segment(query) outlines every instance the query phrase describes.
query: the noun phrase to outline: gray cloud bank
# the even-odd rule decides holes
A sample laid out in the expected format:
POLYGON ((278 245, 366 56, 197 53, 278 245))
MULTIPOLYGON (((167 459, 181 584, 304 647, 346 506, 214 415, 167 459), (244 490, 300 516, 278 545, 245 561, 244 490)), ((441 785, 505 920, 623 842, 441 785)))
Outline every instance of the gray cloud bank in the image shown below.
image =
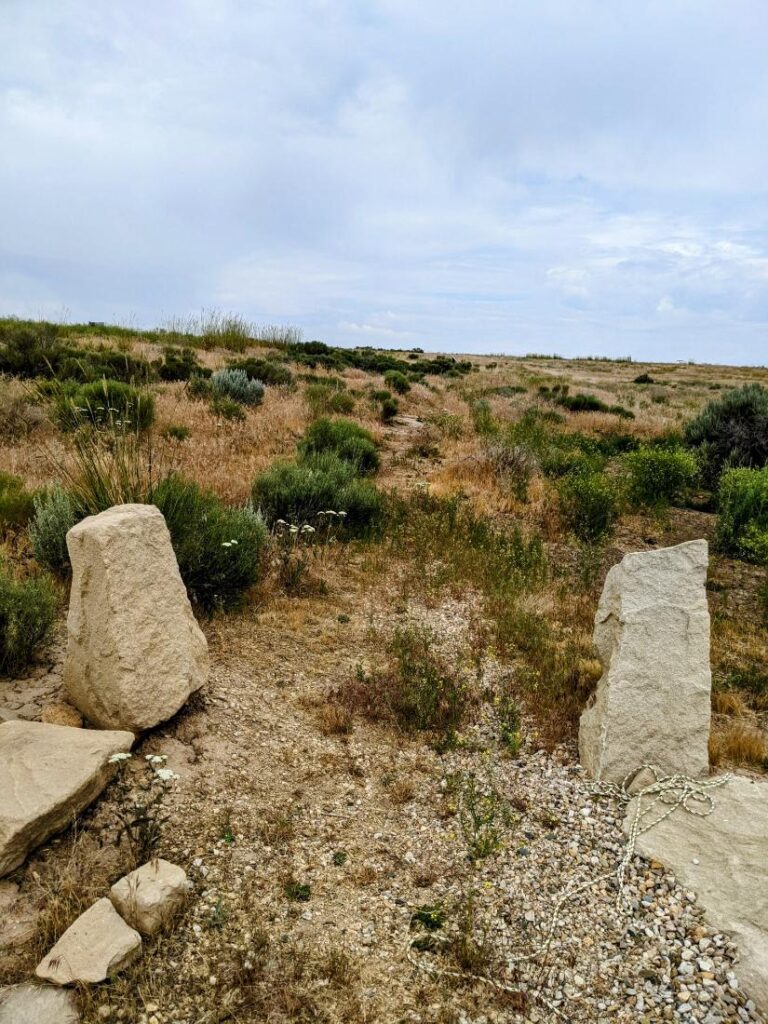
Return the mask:
POLYGON ((0 10, 0 313, 152 324, 205 307, 238 311, 256 322, 289 322, 328 342, 484 352, 634 355, 639 358, 768 363, 768 60, 768 7, 763 0, 525 0, 479 0, 469 5, 440 0, 131 1, 5 0, 0 10))

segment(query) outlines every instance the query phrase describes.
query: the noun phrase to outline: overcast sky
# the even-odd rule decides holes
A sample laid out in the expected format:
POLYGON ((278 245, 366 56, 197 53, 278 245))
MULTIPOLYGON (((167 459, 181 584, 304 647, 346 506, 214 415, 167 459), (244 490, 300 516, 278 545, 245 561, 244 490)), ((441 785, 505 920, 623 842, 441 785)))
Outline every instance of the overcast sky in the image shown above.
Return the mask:
POLYGON ((766 0, 115 0, 0 0, 0 313, 156 325, 171 317, 215 307, 261 322, 298 324, 307 337, 338 343, 475 352, 606 354, 674 360, 768 363, 768 7, 766 0))

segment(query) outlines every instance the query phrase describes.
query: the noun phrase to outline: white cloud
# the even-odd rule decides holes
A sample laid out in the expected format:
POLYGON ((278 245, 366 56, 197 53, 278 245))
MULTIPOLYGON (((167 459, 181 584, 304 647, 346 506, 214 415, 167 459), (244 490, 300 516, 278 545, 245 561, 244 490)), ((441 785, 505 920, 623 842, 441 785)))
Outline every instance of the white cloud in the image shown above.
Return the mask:
POLYGON ((768 6, 757 0, 726 7, 716 0, 586 2, 482 0, 464 7, 431 0, 274 0, 256 5, 240 0, 176 0, 160 5, 6 0, 0 42, 0 199, 0 297, 5 311, 31 314, 69 306, 74 317, 155 322, 163 315, 222 304, 260 321, 294 320, 312 336, 345 343, 416 344, 442 349, 583 351, 763 360, 768 309, 768 229, 765 195, 768 165, 761 118, 768 101, 768 68, 761 52, 768 27, 768 6))

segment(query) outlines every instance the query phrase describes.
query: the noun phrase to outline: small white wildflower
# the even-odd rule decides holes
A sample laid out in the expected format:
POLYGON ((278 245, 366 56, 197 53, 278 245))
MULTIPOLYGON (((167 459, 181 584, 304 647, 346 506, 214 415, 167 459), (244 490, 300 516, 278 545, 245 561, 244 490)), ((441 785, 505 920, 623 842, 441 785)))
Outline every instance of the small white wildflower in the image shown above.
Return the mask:
POLYGON ((231 545, 236 545, 239 543, 237 539, 232 539, 230 542, 231 545))
POLYGON ((231 542, 223 542, 221 546, 227 548, 231 547, 231 542))
POLYGON ((275 521, 275 525, 284 526, 288 525, 286 521, 283 519, 278 519, 275 521))
POLYGON ((344 518, 346 517, 347 513, 344 511, 339 511, 337 514, 339 517, 344 518))
POLYGON ((301 532, 306 533, 312 533, 316 532, 314 528, 308 524, 304 524, 301 528, 301 532))
POLYGON ((109 763, 118 763, 123 762, 131 758, 131 753, 114 753, 109 759, 109 763))
POLYGON ((160 768, 156 770, 156 774, 159 779, 164 782, 169 782, 179 778, 178 774, 168 768, 160 768))
POLYGON ((290 533, 295 534, 299 532, 299 528, 295 525, 291 525, 290 529, 290 533))

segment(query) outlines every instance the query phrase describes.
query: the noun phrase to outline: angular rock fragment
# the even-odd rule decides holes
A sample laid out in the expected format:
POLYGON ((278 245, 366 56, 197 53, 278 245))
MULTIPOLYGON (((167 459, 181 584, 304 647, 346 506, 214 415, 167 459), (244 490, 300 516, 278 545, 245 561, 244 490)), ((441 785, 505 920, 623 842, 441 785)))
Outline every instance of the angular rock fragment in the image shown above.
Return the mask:
POLYGON ((74 993, 60 989, 30 984, 22 984, 0 991, 0 1024, 78 1024, 80 1018, 74 993))
POLYGON ((11 721, 0 725, 0 877, 19 867, 30 851, 58 831, 70 825, 75 817, 97 797, 115 770, 108 761, 113 754, 130 751, 134 738, 131 732, 85 730, 35 722, 11 721))
POLYGON ((657 764, 664 772, 697 776, 707 772, 710 717, 711 675, 709 661, 709 616, 705 587, 708 558, 707 541, 699 540, 655 551, 629 553, 608 572, 595 619, 594 640, 604 668, 593 703, 582 714, 579 735, 579 751, 582 764, 595 779, 618 783, 644 763, 657 764))
POLYGON ((208 677, 207 642, 195 620, 171 544, 168 528, 160 511, 152 505, 129 504, 117 506, 79 522, 66 536, 73 572, 68 623, 68 644, 63 677, 69 700, 96 726, 142 732, 172 717, 208 677))
POLYGON ((121 918, 107 897, 98 900, 69 927, 38 966, 35 973, 40 979, 63 986, 76 982, 97 983, 105 980, 126 967, 139 955, 142 945, 142 937, 121 918))
MULTIPOLYGON (((722 786, 711 790, 714 810, 706 816, 688 813, 682 807, 640 836, 636 845, 637 852, 649 859, 655 858, 667 865, 685 887, 694 890, 707 918, 714 927, 733 936, 739 951, 736 968, 745 990, 763 1012, 768 1014, 768 783, 735 776, 722 786)), ((628 831, 636 810, 636 798, 629 806, 624 828, 628 831)), ((659 816, 658 809, 652 809, 647 816, 649 824, 659 816)), ((703 803, 693 804, 696 811, 705 810, 703 803)))
POLYGON ((182 908, 189 891, 186 873, 182 868, 167 861, 159 858, 145 864, 122 878, 112 886, 110 896, 112 903, 127 923, 146 936, 151 936, 172 919, 182 908))

